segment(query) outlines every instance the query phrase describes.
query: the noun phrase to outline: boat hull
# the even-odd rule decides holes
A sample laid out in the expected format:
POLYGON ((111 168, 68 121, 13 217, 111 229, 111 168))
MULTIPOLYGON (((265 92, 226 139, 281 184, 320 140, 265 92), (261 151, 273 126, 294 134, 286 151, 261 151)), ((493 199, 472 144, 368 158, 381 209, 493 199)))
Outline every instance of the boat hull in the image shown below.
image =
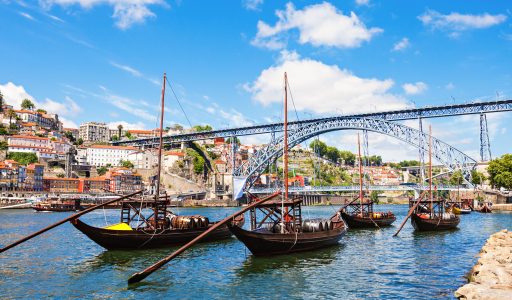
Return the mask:
POLYGON ((449 219, 438 219, 440 218, 429 219, 420 217, 418 214, 412 214, 411 218, 411 222, 414 228, 419 231, 438 231, 454 229, 459 225, 460 219, 459 217, 455 216, 455 218, 449 219))
POLYGON ((375 218, 363 217, 352 215, 347 214, 344 212, 342 212, 342 217, 347 224, 349 228, 370 228, 390 226, 396 219, 395 216, 383 218, 375 218))
POLYGON ((478 209, 478 212, 483 213, 492 213, 492 209, 490 208, 486 205, 482 206, 482 207, 478 209))
POLYGON ((70 207, 48 207, 32 205, 31 208, 35 210, 37 212, 70 212, 77 211, 77 209, 73 207, 69 208, 70 207))
MULTIPOLYGON (((190 241, 210 228, 215 223, 210 223, 208 227, 195 229, 168 229, 154 235, 151 231, 145 232, 142 230, 112 230, 90 226, 79 219, 71 220, 74 227, 83 233, 96 243, 104 248, 108 250, 124 250, 139 249, 158 248, 170 246, 182 245, 190 241)), ((205 238, 200 242, 216 241, 230 238, 232 235, 227 226, 222 226, 213 232, 205 238)), ((244 220, 242 219, 235 221, 243 227, 244 220)))
POLYGON ((332 223, 335 224, 332 230, 315 232, 289 233, 289 234, 273 233, 265 230, 247 231, 236 225, 228 223, 228 228, 251 252, 254 256, 267 256, 280 255, 317 249, 326 247, 336 245, 347 230, 345 223, 341 220, 332 223))

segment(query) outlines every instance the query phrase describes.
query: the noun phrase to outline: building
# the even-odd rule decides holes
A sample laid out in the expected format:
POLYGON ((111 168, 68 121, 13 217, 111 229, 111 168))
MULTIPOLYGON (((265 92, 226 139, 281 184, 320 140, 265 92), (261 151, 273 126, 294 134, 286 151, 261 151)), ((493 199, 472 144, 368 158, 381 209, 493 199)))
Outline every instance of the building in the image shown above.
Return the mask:
POLYGON ((86 178, 79 178, 79 186, 78 188, 80 193, 104 193, 107 188, 106 181, 107 183, 105 176, 100 176, 102 177, 86 178))
POLYGON ((138 149, 134 147, 119 146, 99 145, 92 145, 86 149, 86 161, 89 165, 98 166, 120 166, 120 162, 123 161, 129 160, 129 156, 130 154, 138 151, 138 149))
POLYGON ((128 130, 127 132, 134 138, 146 138, 155 137, 159 136, 159 129, 155 129, 151 130, 128 130))
POLYGON ((26 190, 35 191, 42 191, 43 189, 43 184, 44 166, 41 164, 31 164, 26 167, 25 173, 26 171, 25 188, 26 190))
POLYGON ((70 144, 57 140, 54 138, 50 139, 45 137, 32 136, 28 135, 13 135, 8 138, 8 152, 16 152, 35 153, 39 158, 50 159, 65 159, 65 155, 69 150, 71 146, 70 144))
POLYGON ((56 193, 79 193, 79 184, 80 182, 78 178, 69 178, 49 177, 43 177, 43 189, 45 192, 56 193))
POLYGON ((38 126, 44 128, 48 130, 58 130, 58 131, 62 130, 62 124, 59 119, 57 114, 50 114, 29 110, 14 110, 17 115, 23 123, 34 123, 38 126))
POLYGON ((173 167, 173 166, 178 160, 182 160, 185 156, 186 155, 182 152, 172 151, 166 151, 168 152, 164 152, 163 163, 163 167, 168 169, 173 167))
POLYGON ((108 191, 119 194, 126 194, 134 192, 143 189, 142 180, 142 176, 131 169, 125 168, 114 168, 107 172, 105 176, 106 180, 106 184, 108 191))
POLYGON ((79 129, 75 128, 63 128, 63 131, 66 132, 70 132, 73 137, 77 140, 79 137, 79 133, 80 133, 79 129))
POLYGON ((16 161, 8 160, 0 162, 0 191, 10 191, 18 189, 19 184, 18 175, 18 167, 19 165, 16 161))
POLYGON ((158 153, 155 151, 147 150, 145 151, 139 151, 133 152, 128 155, 128 159, 134 166, 134 168, 141 169, 151 169, 155 168, 158 164, 158 153))
POLYGON ((79 133, 79 137, 85 142, 108 142, 110 139, 110 131, 108 127, 105 123, 92 122, 88 122, 80 125, 79 133))

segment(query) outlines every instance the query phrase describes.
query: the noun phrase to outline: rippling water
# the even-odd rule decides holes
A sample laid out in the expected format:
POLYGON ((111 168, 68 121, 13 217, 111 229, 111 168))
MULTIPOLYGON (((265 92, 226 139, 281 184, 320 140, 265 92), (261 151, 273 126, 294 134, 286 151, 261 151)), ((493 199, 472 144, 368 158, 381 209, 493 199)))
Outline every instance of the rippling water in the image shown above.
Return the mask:
MULTIPOLYGON (((459 230, 436 233, 414 233, 409 221, 398 237, 391 237, 407 213, 407 206, 378 206, 378 210, 392 210, 398 217, 393 227, 377 230, 350 230, 338 246, 319 251, 269 258, 256 258, 236 239, 196 246, 149 277, 142 283, 132 287, 127 286, 127 279, 131 274, 144 268, 178 248, 140 251, 107 251, 95 244, 67 223, 0 255, 0 298, 112 298, 171 297, 179 299, 216 298, 340 298, 344 299, 399 298, 453 298, 453 292, 465 282, 464 276, 476 262, 476 256, 490 234, 502 229, 512 227, 512 214, 503 213, 462 215, 459 230)), ((35 213, 30 210, 2 210, 0 214, 0 245, 4 245, 65 217, 70 213, 35 213)), ((106 222, 116 223, 119 218, 117 210, 99 211, 84 216, 83 220, 92 225, 104 226, 106 222)), ((201 214, 218 220, 237 209, 231 208, 185 209, 181 208, 179 214, 201 214)), ((304 207, 304 217, 327 216, 334 212, 335 207, 304 207)))

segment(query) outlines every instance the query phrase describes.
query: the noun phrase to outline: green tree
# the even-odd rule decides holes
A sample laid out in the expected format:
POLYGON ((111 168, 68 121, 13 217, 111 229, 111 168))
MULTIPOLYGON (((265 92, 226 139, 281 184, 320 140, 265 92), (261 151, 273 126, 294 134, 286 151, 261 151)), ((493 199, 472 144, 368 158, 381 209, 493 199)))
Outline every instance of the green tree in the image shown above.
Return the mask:
POLYGON ((83 139, 82 138, 78 138, 78 140, 76 142, 77 145, 82 145, 83 143, 83 139))
POLYGON ((1 91, 0 92, 0 112, 3 112, 4 98, 4 97, 1 91))
POLYGON ((43 114, 47 114, 47 111, 43 109, 39 108, 41 109, 37 109, 36 112, 43 114))
POLYGON ((25 99, 22 101, 21 108, 24 109, 29 110, 33 110, 35 107, 34 103, 30 100, 29 99, 25 99))
POLYGON ((203 173, 204 171, 205 160, 204 159, 201 155, 194 150, 192 149, 187 149, 187 155, 191 156, 192 157, 192 161, 194 173, 199 174, 203 173))
POLYGON ((317 153, 320 157, 323 157, 325 155, 327 147, 327 145, 323 142, 319 140, 315 140, 310 143, 310 149, 317 153))
POLYGON ((66 176, 64 174, 60 173, 56 175, 58 176, 56 177, 60 178, 64 178, 66 176))
POLYGON ((475 185, 479 185, 483 183, 486 179, 485 175, 483 173, 476 170, 472 170, 471 174, 472 175, 471 182, 471 183, 475 185))
POLYGON ((226 143, 229 144, 233 143, 232 142, 233 139, 237 145, 241 145, 239 144, 241 143, 239 138, 237 137, 231 138, 233 137, 230 137, 226 139, 226 143))
POLYGON ((134 166, 132 162, 128 160, 121 160, 120 163, 122 167, 128 168, 132 169, 130 168, 134 168, 134 166))
POLYGON ((0 141, 0 150, 6 150, 8 149, 8 145, 7 141, 0 141))
POLYGON ((132 137, 132 134, 128 131, 126 131, 125 136, 126 137, 129 139, 133 138, 132 137))
POLYGON ((111 138, 112 141, 118 141, 119 139, 120 138, 116 135, 113 135, 111 138))
POLYGON ((464 178, 463 177, 462 171, 458 170, 454 172, 453 172, 449 180, 449 183, 452 185, 461 185, 463 181, 464 178))
POLYGON ((108 168, 104 166, 100 166, 102 167, 97 168, 97 172, 99 176, 101 176, 105 175, 108 170, 108 168))
POLYGON ((497 159, 492 160, 489 164, 487 171, 489 174, 489 180, 492 186, 499 188, 512 189, 512 154, 505 154, 497 159))
POLYGON ((347 165, 354 165, 356 160, 356 155, 349 151, 343 150, 339 152, 340 156, 340 157, 344 162, 347 165))
POLYGON ((12 120, 13 118, 16 119, 17 115, 15 111, 13 110, 9 110, 7 114, 7 115, 9 118, 9 125, 12 125, 12 120))
POLYGON ((19 152, 9 152, 6 158, 14 160, 19 163, 23 165, 26 165, 39 162, 38 161, 38 157, 35 153, 19 152))
POLYGON ((332 146, 327 146, 326 148, 325 157, 331 161, 335 163, 338 162, 339 158, 340 158, 340 154, 337 148, 332 146))
POLYGON ((76 140, 71 131, 67 131, 63 133, 65 134, 64 135, 70 142, 75 143, 76 141, 76 140))
POLYGON ((196 125, 191 128, 196 132, 209 131, 213 130, 213 127, 207 124, 208 125, 196 125))
POLYGON ((378 199, 379 194, 378 191, 372 191, 370 194, 370 200, 377 204, 379 203, 379 197, 378 199))
POLYGON ((118 140, 122 135, 122 131, 123 127, 120 123, 117 127, 118 131, 118 136, 117 134, 118 140))

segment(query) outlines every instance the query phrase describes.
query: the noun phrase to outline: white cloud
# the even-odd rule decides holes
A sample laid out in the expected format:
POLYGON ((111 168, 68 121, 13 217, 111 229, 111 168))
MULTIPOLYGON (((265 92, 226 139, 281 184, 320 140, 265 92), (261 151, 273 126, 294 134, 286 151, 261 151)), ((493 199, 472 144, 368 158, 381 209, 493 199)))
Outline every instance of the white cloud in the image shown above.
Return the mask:
POLYGON ((243 0, 243 4, 246 9, 251 10, 259 10, 261 5, 263 4, 264 0, 243 0))
POLYGON ((482 29, 494 26, 504 22, 507 18, 507 16, 502 14, 493 15, 486 13, 478 15, 466 14, 462 14, 455 12, 445 15, 433 10, 428 10, 423 15, 417 17, 425 26, 428 26, 434 29, 449 31, 451 36, 458 36, 462 30, 463 31, 474 29, 482 29))
POLYGON ((105 99, 111 104, 120 109, 129 113, 133 115, 149 121, 154 121, 157 119, 156 115, 151 114, 147 111, 143 109, 139 108, 139 102, 141 101, 136 101, 129 98, 118 95, 113 94, 107 91, 106 90, 106 94, 102 97, 105 99))
POLYGON ((355 0, 356 4, 361 6, 362 5, 366 5, 367 7, 370 3, 370 1, 368 0, 356 0, 356 2, 355 0))
POLYGON ((77 5, 84 9, 88 10, 100 5, 108 5, 113 7, 114 11, 112 16, 116 21, 116 26, 121 29, 125 30, 135 24, 139 24, 144 23, 147 18, 157 17, 149 8, 149 6, 154 5, 164 6, 166 7, 169 5, 163 0, 39 0, 40 4, 46 9, 51 9, 52 6, 57 5, 65 7, 69 7, 77 5))
POLYGON ((410 47, 410 43, 408 38, 404 37, 399 42, 395 43, 393 47, 393 51, 402 51, 410 47))
POLYGON ((445 89, 449 90, 453 90, 455 87, 455 85, 451 82, 449 82, 446 86, 445 84, 445 89))
POLYGON ((35 18, 31 15, 25 12, 19 12, 19 16, 20 15, 25 18, 32 21, 35 21, 35 18))
POLYGON ((402 86, 402 87, 407 95, 414 95, 419 94, 427 90, 428 89, 428 85, 423 82, 417 82, 415 83, 407 83, 402 86))
POLYGON ((327 46, 341 48, 353 48, 358 47, 364 42, 368 42, 377 34, 382 32, 383 30, 379 28, 367 28, 365 24, 360 20, 354 12, 351 12, 349 16, 345 15, 334 6, 327 2, 308 6, 301 10, 296 10, 292 3, 287 3, 285 11, 277 10, 276 14, 279 19, 276 24, 272 26, 260 20, 257 25, 258 31, 256 36, 251 43, 256 46, 272 49, 280 49, 285 47, 286 43, 286 33, 290 30, 295 29, 299 29, 299 43, 304 44, 308 43, 314 46, 327 46))
POLYGON ((42 102, 37 101, 34 97, 27 93, 25 89, 22 85, 18 86, 11 82, 9 82, 4 85, 0 85, 0 90, 4 97, 6 103, 16 108, 20 108, 23 99, 28 99, 32 101, 37 108, 41 108, 45 110, 49 113, 58 114, 60 119, 65 127, 77 128, 76 123, 75 123, 66 117, 72 117, 78 115, 83 109, 70 97, 66 96, 64 102, 60 102, 47 98, 42 102))
POLYGON ((225 111, 219 108, 218 112, 221 117, 228 121, 230 126, 234 126, 238 127, 245 126, 249 126, 254 125, 254 122, 246 117, 240 112, 234 109, 232 109, 228 112, 225 111))
POLYGON ((107 124, 107 125, 109 128, 110 129, 118 129, 118 125, 122 125, 124 130, 144 129, 145 129, 145 124, 141 122, 131 123, 130 123, 126 121, 115 121, 107 124))
POLYGON ((399 96, 388 93, 394 83, 392 79, 381 80, 373 78, 361 78, 346 69, 341 69, 335 65, 328 65, 312 59, 298 57, 296 53, 284 53, 277 65, 268 68, 262 71, 258 78, 253 82, 244 85, 245 90, 251 93, 254 100, 264 105, 282 102, 283 92, 282 82, 284 72, 287 72, 291 88, 293 92, 295 105, 298 111, 310 111, 321 114, 338 112, 344 114, 366 112, 375 110, 382 111, 407 108, 411 106, 406 100, 399 96))
POLYGON ((139 71, 129 66, 116 63, 111 61, 110 64, 115 67, 126 72, 127 72, 136 77, 141 77, 142 75, 143 74, 139 71))

